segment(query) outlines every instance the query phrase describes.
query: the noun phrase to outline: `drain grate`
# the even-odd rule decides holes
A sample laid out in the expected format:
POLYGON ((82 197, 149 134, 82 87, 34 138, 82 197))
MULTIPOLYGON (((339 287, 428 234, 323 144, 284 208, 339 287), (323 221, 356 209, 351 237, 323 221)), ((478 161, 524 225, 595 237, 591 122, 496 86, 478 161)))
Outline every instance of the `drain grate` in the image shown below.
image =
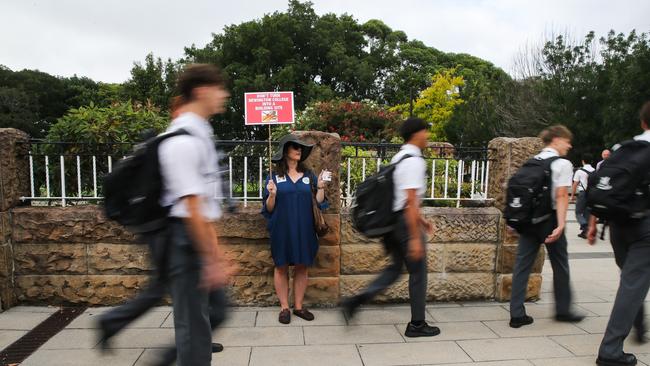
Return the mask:
POLYGON ((41 346, 64 328, 77 317, 85 311, 86 307, 69 307, 67 308, 62 308, 53 314, 15 342, 0 352, 0 365, 12 365, 21 363, 41 346))

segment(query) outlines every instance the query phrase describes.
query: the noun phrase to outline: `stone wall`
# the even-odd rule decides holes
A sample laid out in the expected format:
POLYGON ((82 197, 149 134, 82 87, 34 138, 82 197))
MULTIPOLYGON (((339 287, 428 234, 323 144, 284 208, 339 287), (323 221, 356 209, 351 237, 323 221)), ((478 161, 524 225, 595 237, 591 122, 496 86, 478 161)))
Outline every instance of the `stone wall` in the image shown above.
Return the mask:
MULTIPOLYGON (((2 205, 0 212, 0 298, 4 309, 17 302, 36 304, 79 303, 95 305, 111 305, 125 301, 145 286, 150 269, 147 248, 125 229, 105 218, 99 206, 55 207, 19 207, 19 197, 26 194, 28 178, 24 160, 18 157, 27 136, 15 130, 0 130, 0 141, 4 144, 0 154, 2 205)), ((503 184, 520 163, 538 147, 534 140, 496 139, 489 145, 495 149, 490 174, 490 196, 496 198, 497 208, 427 208, 424 215, 436 225, 436 232, 427 240, 428 254, 429 300, 444 301, 491 299, 505 300, 509 293, 509 280, 516 248, 515 239, 505 231, 499 208, 503 205, 503 184)), ((325 216, 333 232, 320 239, 320 248, 315 265, 310 270, 310 281, 306 296, 306 303, 321 306, 332 306, 364 286, 389 262, 379 241, 366 239, 353 230, 348 212, 341 212, 338 170, 340 159, 340 140, 338 135, 315 132, 302 132, 302 138, 316 145, 306 164, 317 173, 325 167, 335 173, 326 193, 332 203, 325 216)), ((265 220, 259 213, 260 207, 254 205, 234 215, 226 216, 216 224, 220 239, 229 257, 239 265, 240 271, 232 280, 231 297, 234 303, 242 305, 271 305, 277 303, 273 283, 273 268, 265 220)), ((407 276, 402 276, 395 285, 379 297, 378 301, 402 301, 408 299, 407 276)), ((537 294, 542 277, 537 274, 531 278, 531 295, 537 294)), ((541 271, 541 256, 536 271, 541 271)))
MULTIPOLYGON (((99 207, 93 206, 75 207, 26 207, 13 209, 11 219, 16 300, 26 303, 85 303, 95 305, 106 305, 120 303, 132 296, 145 285, 150 269, 147 248, 121 227, 104 218, 99 207)), ((495 269, 499 236, 500 212, 493 208, 427 208, 426 215, 436 226, 436 232, 428 241, 429 299, 439 301, 489 299, 495 297, 495 269)), ((313 305, 332 306, 338 303, 341 296, 346 296, 366 285, 388 262, 381 244, 377 241, 364 238, 353 230, 348 213, 325 215, 333 231, 320 240, 320 248, 315 265, 310 270, 310 280, 305 301, 313 305)), ((217 224, 221 242, 230 258, 239 265, 240 270, 233 280, 231 294, 233 302, 240 305, 272 305, 277 303, 272 281, 273 269, 265 221, 259 213, 259 207, 252 207, 240 213, 226 217, 217 224)), ((408 298, 406 275, 378 301, 401 301, 408 298)))

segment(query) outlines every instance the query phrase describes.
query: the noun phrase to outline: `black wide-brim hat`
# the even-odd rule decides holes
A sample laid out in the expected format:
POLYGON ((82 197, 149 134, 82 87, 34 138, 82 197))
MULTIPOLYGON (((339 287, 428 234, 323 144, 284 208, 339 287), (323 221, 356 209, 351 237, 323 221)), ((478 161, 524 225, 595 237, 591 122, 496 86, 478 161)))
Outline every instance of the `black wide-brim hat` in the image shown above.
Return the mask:
POLYGON ((280 140, 278 149, 275 153, 271 159, 273 162, 277 162, 281 161, 284 155, 285 148, 288 143, 293 143, 302 146, 301 157, 300 161, 306 160, 312 151, 313 145, 300 140, 297 136, 290 134, 283 136, 280 140))

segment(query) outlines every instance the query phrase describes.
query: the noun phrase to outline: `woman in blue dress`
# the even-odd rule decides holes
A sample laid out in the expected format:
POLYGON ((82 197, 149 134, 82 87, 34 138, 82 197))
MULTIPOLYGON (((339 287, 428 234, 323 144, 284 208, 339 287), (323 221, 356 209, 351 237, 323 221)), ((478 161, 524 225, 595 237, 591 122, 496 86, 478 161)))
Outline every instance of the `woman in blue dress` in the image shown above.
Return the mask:
POLYGON ((327 203, 324 196, 324 189, 327 182, 322 179, 323 173, 317 178, 313 173, 304 167, 303 162, 309 155, 313 146, 299 140, 296 136, 289 134, 281 138, 279 149, 272 159, 276 166, 272 179, 267 179, 263 199, 263 215, 268 219, 268 228, 270 232, 271 250, 275 266, 274 273, 274 284, 281 306, 279 322, 283 324, 290 323, 291 314, 289 310, 289 289, 288 266, 294 266, 294 315, 309 321, 314 320, 314 315, 302 306, 308 280, 308 267, 313 264, 318 250, 318 239, 314 227, 312 204, 312 191, 316 190, 316 199, 321 209, 327 208, 327 203))

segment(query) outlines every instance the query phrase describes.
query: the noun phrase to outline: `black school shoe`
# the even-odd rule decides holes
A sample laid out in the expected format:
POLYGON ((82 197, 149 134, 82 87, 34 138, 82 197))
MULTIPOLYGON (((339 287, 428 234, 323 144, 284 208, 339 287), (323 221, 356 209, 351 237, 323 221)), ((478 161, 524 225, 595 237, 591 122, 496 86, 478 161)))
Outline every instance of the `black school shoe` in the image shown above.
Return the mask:
POLYGON ((361 304, 361 301, 358 296, 352 296, 354 297, 347 298, 342 301, 340 305, 344 314, 348 321, 352 319, 355 315, 358 309, 361 304))
POLYGON ((596 360, 596 364, 600 366, 633 366, 637 364, 637 358, 632 354, 628 353, 624 353, 620 358, 614 359, 603 358, 599 356, 596 360))
POLYGON ((581 322, 585 317, 584 315, 574 314, 575 313, 571 313, 567 314, 560 314, 556 315, 555 320, 560 322, 564 322, 573 323, 581 322))
POLYGON ((222 352, 224 348, 222 344, 218 343, 212 343, 211 345, 212 353, 217 353, 222 352))
POLYGON ((408 323, 405 333, 405 336, 410 337, 430 337, 435 336, 440 334, 440 329, 434 326, 430 326, 425 322, 424 322, 418 326, 414 325, 410 322, 408 323))
POLYGON ((535 321, 534 320, 531 316, 525 315, 521 317, 519 317, 511 318, 510 323, 509 321, 509 326, 513 328, 519 328, 522 326, 528 325, 533 323, 535 321))
POLYGON ((99 347, 101 352, 106 354, 112 352, 111 345, 111 339, 116 333, 110 330, 108 324, 100 318, 97 322, 99 335, 98 333, 99 347))

